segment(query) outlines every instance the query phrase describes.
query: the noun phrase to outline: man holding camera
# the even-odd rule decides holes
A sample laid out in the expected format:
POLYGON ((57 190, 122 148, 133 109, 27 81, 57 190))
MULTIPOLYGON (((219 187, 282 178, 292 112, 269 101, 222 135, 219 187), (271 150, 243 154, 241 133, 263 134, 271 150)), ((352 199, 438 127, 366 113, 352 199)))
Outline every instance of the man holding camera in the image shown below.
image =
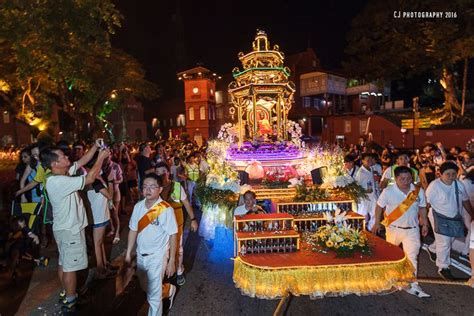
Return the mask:
POLYGON ((84 229, 88 225, 86 211, 78 192, 83 189, 85 185, 93 183, 100 171, 103 162, 111 153, 106 149, 101 151, 96 162, 87 175, 73 176, 77 170, 89 161, 100 146, 99 139, 90 150, 80 159, 72 164, 62 150, 56 147, 45 148, 40 154, 41 162, 44 167, 50 169, 51 173, 46 179, 46 187, 52 208, 54 221, 53 226, 53 231, 59 252, 59 262, 58 273, 63 289, 61 296, 63 304, 62 308, 64 312, 74 311, 77 301, 76 284, 77 286, 76 271, 86 269, 88 264, 84 229))

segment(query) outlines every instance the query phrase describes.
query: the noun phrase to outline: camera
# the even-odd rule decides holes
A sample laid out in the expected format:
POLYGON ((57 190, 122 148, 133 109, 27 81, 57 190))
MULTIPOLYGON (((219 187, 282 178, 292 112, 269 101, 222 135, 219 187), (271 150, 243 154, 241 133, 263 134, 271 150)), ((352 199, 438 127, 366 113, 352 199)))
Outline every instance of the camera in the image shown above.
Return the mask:
POLYGON ((99 139, 98 141, 100 149, 102 149, 102 150, 107 148, 107 145, 105 144, 103 139, 99 139))

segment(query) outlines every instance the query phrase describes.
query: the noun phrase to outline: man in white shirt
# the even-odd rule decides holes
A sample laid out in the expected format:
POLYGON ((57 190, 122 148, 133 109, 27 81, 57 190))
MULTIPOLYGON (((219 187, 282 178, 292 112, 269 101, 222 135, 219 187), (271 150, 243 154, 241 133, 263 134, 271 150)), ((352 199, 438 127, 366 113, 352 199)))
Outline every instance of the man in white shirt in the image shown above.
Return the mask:
MULTIPOLYGON (((125 264, 130 267, 132 260, 132 251, 136 242, 137 246, 137 273, 141 286, 146 292, 149 305, 148 316, 162 315, 162 281, 165 274, 170 277, 175 273, 176 269, 175 256, 168 256, 176 253, 177 241, 176 237, 178 229, 173 207, 167 202, 162 200, 160 196, 162 189, 162 183, 160 177, 155 174, 146 174, 143 179, 143 183, 142 188, 145 199, 137 203, 134 208, 129 224, 128 244, 125 259, 125 264)), ((171 303, 171 307, 176 288, 171 286, 169 295, 171 303)))
POLYGON ((51 174, 46 178, 46 189, 53 213, 53 231, 59 252, 59 258, 58 275, 64 290, 60 294, 63 304, 62 308, 65 312, 74 311, 77 300, 76 285, 77 284, 76 271, 84 269, 88 266, 84 229, 88 225, 85 207, 78 193, 85 185, 93 183, 99 172, 105 158, 109 156, 110 152, 106 150, 100 152, 96 162, 87 175, 73 176, 77 170, 86 164, 93 156, 99 146, 99 139, 91 149, 79 160, 72 165, 61 149, 52 147, 42 150, 40 155, 42 165, 51 170, 51 174))
POLYGON ((357 212, 362 215, 366 217, 366 224, 368 229, 371 230, 375 220, 375 208, 377 199, 376 186, 374 176, 371 168, 374 163, 374 160, 371 154, 362 154, 362 165, 357 172, 355 177, 355 181, 366 190, 367 194, 367 198, 361 199, 358 204, 357 212))
MULTIPOLYGON (((472 208, 464 186, 457 178, 458 166, 453 162, 448 161, 441 164, 440 169, 441 177, 431 182, 427 189, 426 193, 427 201, 431 207, 428 217, 434 230, 435 226, 433 216, 433 210, 442 215, 452 218, 458 214, 462 214, 462 206, 472 216, 472 208)), ((450 262, 450 253, 453 242, 455 238, 439 234, 434 232, 435 242, 430 245, 428 251, 431 260, 436 262, 438 269, 438 273, 445 279, 451 280, 454 279, 449 268, 450 262)))
POLYGON ((359 168, 355 164, 355 159, 353 155, 352 155, 349 154, 344 157, 344 171, 345 173, 353 178, 355 178, 355 176, 359 168))
POLYGON ((237 207, 234 211, 234 216, 243 215, 245 215, 251 213, 265 213, 263 209, 259 206, 256 203, 256 196, 255 192, 248 190, 243 195, 244 204, 237 207))
MULTIPOLYGON (((385 210, 385 219, 383 223, 386 228, 386 241, 396 246, 403 245, 403 249, 407 257, 415 268, 415 278, 417 274, 417 260, 421 246, 419 224, 419 217, 421 218, 422 224, 422 236, 428 235, 428 223, 425 198, 423 190, 419 187, 415 187, 412 183, 412 176, 410 168, 403 166, 399 166, 394 170, 395 180, 395 184, 388 187, 383 191, 378 199, 375 214, 375 222, 372 231, 375 235, 379 230, 383 211, 385 210)), ((413 282, 407 292, 420 298, 429 297, 431 296, 424 292, 419 286, 417 282, 413 282)))

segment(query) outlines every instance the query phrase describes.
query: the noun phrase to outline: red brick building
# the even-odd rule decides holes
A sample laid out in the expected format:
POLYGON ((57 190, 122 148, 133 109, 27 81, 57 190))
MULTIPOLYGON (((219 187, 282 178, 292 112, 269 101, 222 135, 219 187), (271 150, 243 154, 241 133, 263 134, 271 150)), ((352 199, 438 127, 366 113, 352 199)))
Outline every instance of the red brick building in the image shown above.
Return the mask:
POLYGON ((219 128, 216 123, 216 86, 215 82, 218 77, 216 74, 203 67, 197 67, 178 73, 178 79, 183 81, 184 85, 184 94, 186 129, 192 140, 207 139, 215 137, 219 128))
POLYGON ((322 141, 335 142, 337 138, 344 138, 347 143, 357 144, 360 137, 370 138, 377 143, 383 145, 391 141, 394 146, 400 148, 418 148, 427 143, 442 142, 445 147, 458 146, 464 147, 467 142, 474 137, 474 128, 467 126, 433 126, 432 128, 419 130, 419 135, 413 135, 413 129, 402 130, 401 125, 401 117, 406 116, 410 117, 412 112, 408 110, 404 111, 387 111, 369 115, 363 114, 350 114, 334 116, 329 116, 324 119, 324 123, 322 135, 322 141))

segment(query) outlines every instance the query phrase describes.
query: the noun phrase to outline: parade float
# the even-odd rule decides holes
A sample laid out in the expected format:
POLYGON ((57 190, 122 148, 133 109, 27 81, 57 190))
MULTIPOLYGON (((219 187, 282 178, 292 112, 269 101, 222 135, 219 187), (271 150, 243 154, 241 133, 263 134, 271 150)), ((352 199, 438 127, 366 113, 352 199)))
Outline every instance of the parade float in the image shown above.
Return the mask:
POLYGON ((384 293, 405 287, 413 278, 413 269, 402 250, 365 231, 365 218, 357 213, 356 202, 365 196, 365 191, 343 172, 343 151, 339 147, 321 146, 307 147, 301 140, 301 126, 287 119, 295 90, 294 86, 289 80, 290 70, 284 66, 284 55, 276 45, 271 48, 266 33, 258 30, 251 53, 238 55, 244 69, 234 68, 233 75, 235 80, 229 86, 229 93, 232 104, 231 115, 236 115, 236 124, 228 123, 221 127, 217 139, 208 142, 207 157, 211 171, 198 184, 198 195, 201 200, 203 214, 200 226, 200 234, 207 240, 212 240, 225 250, 233 249, 234 263, 233 281, 244 295, 265 299, 284 298, 290 295, 307 295, 311 297, 340 296, 351 294, 364 295, 384 293), (267 212, 263 214, 250 214, 233 217, 233 210, 238 206, 240 196, 247 190, 254 191, 267 212), (311 175, 315 170, 325 170, 319 173, 320 183, 311 175), (226 231, 223 235, 215 231, 226 231))
POLYGON ((229 94, 232 105, 229 113, 235 118, 235 123, 227 123, 222 126, 216 139, 209 141, 207 151, 207 158, 210 168, 206 178, 198 184, 197 193, 201 200, 203 215, 200 227, 200 233, 206 240, 215 239, 215 227, 232 227, 233 211, 238 204, 240 194, 248 190, 256 192, 258 201, 265 204, 267 212, 279 212, 278 204, 294 205, 297 211, 299 203, 330 201, 349 201, 351 211, 355 211, 355 201, 364 195, 364 191, 343 173, 343 152, 339 147, 323 146, 313 146, 309 148, 301 139, 302 133, 300 124, 287 119, 292 105, 295 86, 289 79, 290 71, 284 64, 284 53, 280 51, 278 45, 271 46, 265 32, 258 30, 251 50, 248 54, 238 53, 243 69, 234 68, 232 73, 235 80, 229 84, 229 94), (313 185, 311 171, 324 167, 324 183, 320 185, 313 185))

